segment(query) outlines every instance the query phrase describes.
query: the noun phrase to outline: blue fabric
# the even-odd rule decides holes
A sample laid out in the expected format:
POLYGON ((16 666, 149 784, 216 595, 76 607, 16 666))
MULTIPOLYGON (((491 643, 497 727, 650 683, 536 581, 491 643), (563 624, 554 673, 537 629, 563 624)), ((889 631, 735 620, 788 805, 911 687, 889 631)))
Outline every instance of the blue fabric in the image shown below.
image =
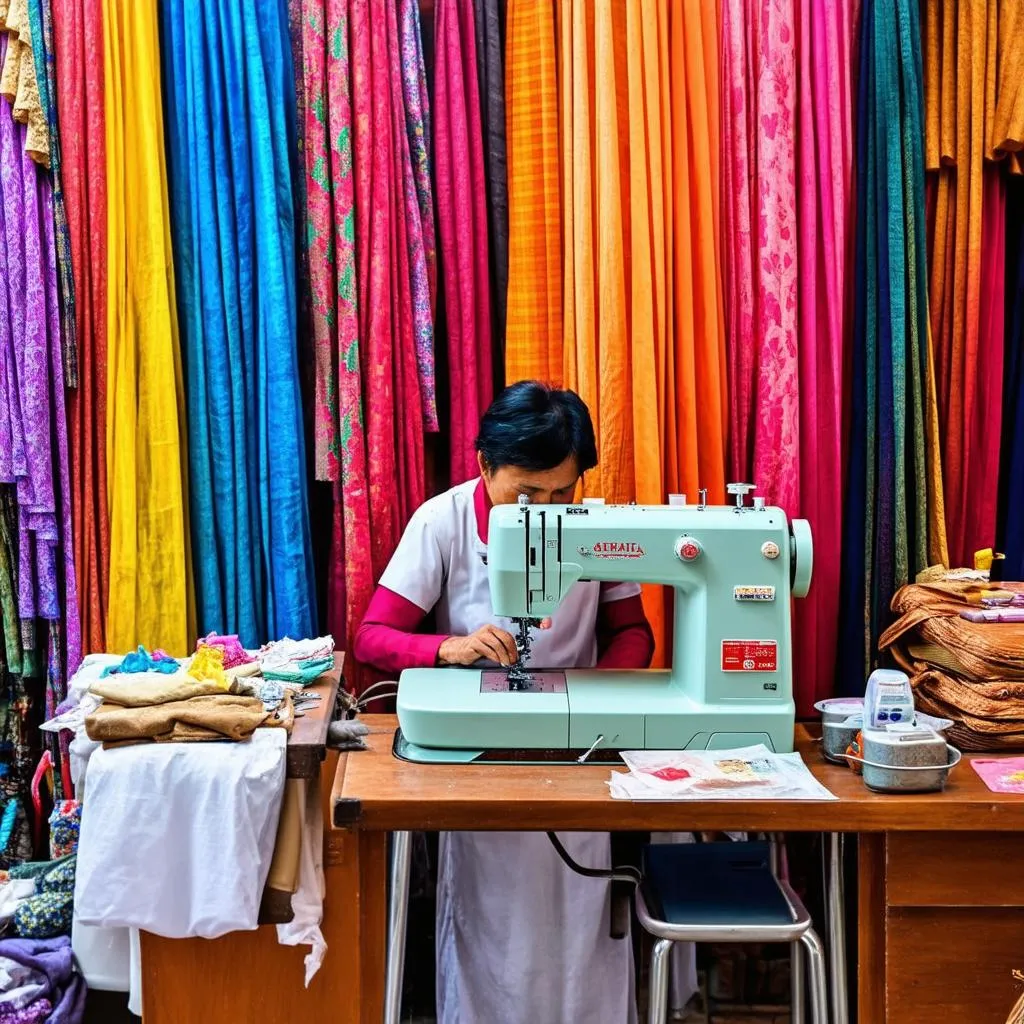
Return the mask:
POLYGON ((175 260, 188 406, 191 517, 199 632, 237 633, 246 648, 280 637, 314 635, 316 614, 296 329, 296 274, 293 162, 295 98, 285 0, 188 0, 161 6, 164 95, 175 260))
POLYGON ((1007 187, 1005 377, 1002 480, 1001 493, 1001 548, 1006 557, 1003 575, 1006 580, 1024 580, 1024 181, 1011 179, 1007 187))
POLYGON ((873 29, 872 7, 867 2, 862 8, 859 48, 860 60, 856 109, 856 200, 850 427, 849 436, 849 457, 843 530, 838 688, 842 694, 862 694, 870 656, 866 645, 867 619, 871 612, 866 603, 866 546, 873 535, 873 509, 869 502, 869 463, 873 466, 873 454, 868 445, 868 382, 867 339, 869 315, 874 315, 869 294, 868 251, 873 242, 872 217, 869 195, 873 194, 873 127, 870 123, 874 104, 874 94, 870 81, 873 29))

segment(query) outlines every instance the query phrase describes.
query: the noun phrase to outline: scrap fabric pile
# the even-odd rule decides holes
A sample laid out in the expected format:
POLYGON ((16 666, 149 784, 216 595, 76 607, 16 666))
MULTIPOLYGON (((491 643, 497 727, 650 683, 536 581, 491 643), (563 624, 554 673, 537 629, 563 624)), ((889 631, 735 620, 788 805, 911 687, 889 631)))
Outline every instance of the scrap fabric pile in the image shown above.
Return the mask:
POLYGON ((1024 584, 988 584, 951 574, 902 588, 894 597, 893 608, 900 618, 881 637, 880 644, 910 676, 917 709, 953 721, 946 736, 965 752, 1020 748, 1024 743, 1024 621, 1013 621, 1024 617, 1024 584))

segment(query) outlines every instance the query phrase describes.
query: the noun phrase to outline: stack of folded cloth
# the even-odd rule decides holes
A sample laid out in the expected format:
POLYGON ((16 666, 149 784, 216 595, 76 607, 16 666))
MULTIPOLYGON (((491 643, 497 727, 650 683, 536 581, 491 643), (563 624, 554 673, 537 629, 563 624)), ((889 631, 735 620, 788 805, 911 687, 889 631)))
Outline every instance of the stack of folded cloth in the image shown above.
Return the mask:
POLYGON ((266 645, 259 651, 258 658, 260 670, 264 678, 302 686, 309 685, 334 667, 334 642, 331 636, 297 641, 287 638, 266 645))
POLYGON ((156 659, 142 648, 132 656, 132 667, 125 668, 125 662, 91 685, 90 691, 103 702, 85 718, 88 738, 107 747, 144 742, 188 742, 248 739, 257 728, 268 726, 291 728, 294 723, 294 710, 289 694, 283 694, 279 706, 268 706, 258 697, 241 694, 244 678, 258 672, 258 663, 243 652, 236 637, 209 637, 200 642, 195 654, 186 665, 170 659, 174 667, 168 668, 164 659, 156 659), (154 671, 152 663, 164 662, 154 671))
MULTIPOLYGON (((981 607, 984 594, 991 589, 990 585, 972 580, 944 579, 904 586, 894 596, 892 608, 900 617, 880 638, 879 648, 890 650, 897 664, 911 677, 917 710, 954 722, 946 737, 964 751, 992 751, 1024 748, 1024 622, 973 622, 961 617, 960 612, 981 607)), ((1024 583, 1000 583, 999 589, 1024 595, 1024 583)))

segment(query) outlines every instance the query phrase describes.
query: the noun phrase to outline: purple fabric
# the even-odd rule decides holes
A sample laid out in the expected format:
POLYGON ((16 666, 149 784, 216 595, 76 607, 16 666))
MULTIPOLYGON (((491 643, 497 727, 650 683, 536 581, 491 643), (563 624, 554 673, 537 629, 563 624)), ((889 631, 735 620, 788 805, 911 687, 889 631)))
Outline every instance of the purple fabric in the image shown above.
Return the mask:
POLYGON ((0 1024, 41 1024, 49 1018, 53 1009, 52 1005, 48 999, 41 998, 22 1008, 14 1009, 0 1010, 0 1024))
POLYGON ((7 957, 44 976, 50 986, 46 997, 54 1007, 47 1019, 47 1024, 80 1024, 84 1016, 86 987, 82 977, 75 972, 70 940, 66 935, 52 939, 0 939, 0 956, 7 957))
MULTIPOLYGON (((49 176, 37 168, 25 151, 26 127, 15 123, 9 102, 0 98, 0 194, 3 200, 0 224, 0 264, 4 269, 0 293, 0 482, 15 484, 18 508, 19 554, 18 601, 20 619, 30 622, 37 617, 64 622, 66 668, 69 674, 77 668, 82 653, 72 544, 67 432, 64 402, 62 346, 52 185, 49 176), (62 564, 64 588, 60 590, 62 564)), ((0 45, 0 62, 6 50, 6 38, 0 45)))

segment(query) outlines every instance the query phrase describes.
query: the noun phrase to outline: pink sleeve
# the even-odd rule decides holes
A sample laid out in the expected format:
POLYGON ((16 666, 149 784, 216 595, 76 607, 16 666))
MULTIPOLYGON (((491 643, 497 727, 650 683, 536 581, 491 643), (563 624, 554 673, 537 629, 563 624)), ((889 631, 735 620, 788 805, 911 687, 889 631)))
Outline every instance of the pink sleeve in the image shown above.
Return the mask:
POLYGON ((599 607, 597 626, 598 649, 599 653, 597 667, 601 669, 643 669, 649 667, 655 648, 653 633, 647 620, 639 594, 632 594, 619 599, 603 600, 599 607))
POLYGON ((375 591, 356 636, 353 653, 357 661, 388 675, 396 675, 405 669, 434 667, 437 663, 438 651, 446 636, 420 634, 415 632, 427 613, 415 604, 381 585, 375 591))

